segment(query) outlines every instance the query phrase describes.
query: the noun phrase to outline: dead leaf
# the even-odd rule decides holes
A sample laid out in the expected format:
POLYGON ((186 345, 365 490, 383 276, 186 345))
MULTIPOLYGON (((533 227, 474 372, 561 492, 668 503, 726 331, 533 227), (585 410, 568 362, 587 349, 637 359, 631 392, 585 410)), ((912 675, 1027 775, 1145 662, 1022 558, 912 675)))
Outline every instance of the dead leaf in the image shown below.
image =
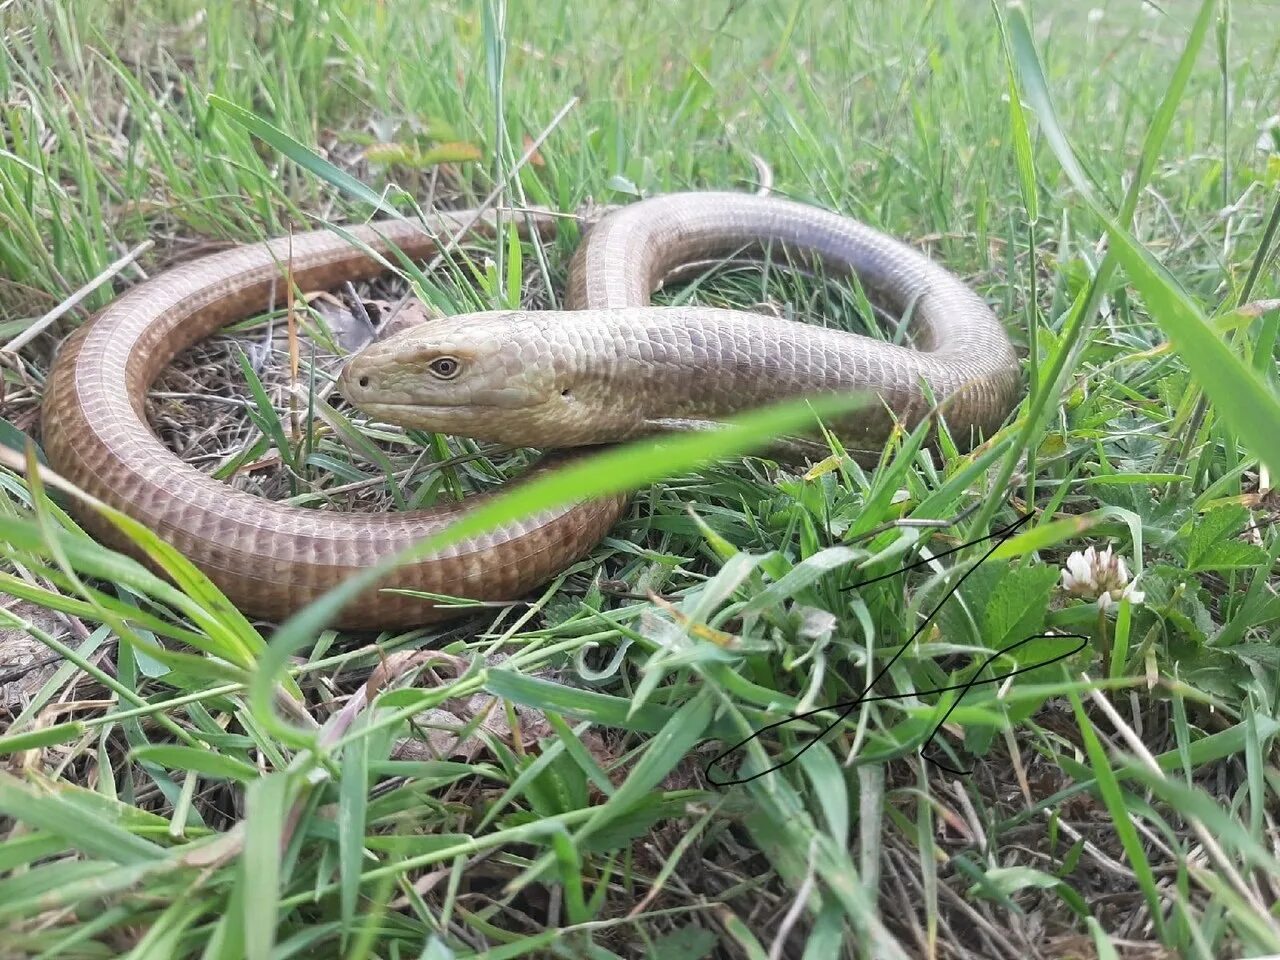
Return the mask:
POLYGON ((311 307, 322 319, 336 342, 348 353, 357 352, 374 339, 375 331, 368 321, 339 298, 328 292, 320 292, 308 295, 307 299, 311 307))
POLYGON ((446 163, 457 163, 481 160, 483 154, 479 147, 466 141, 454 141, 435 145, 423 151, 413 145, 393 142, 373 144, 362 151, 362 156, 369 162, 386 165, 398 165, 416 169, 424 169, 446 163))
MULTIPOLYGON (((540 167, 545 166, 545 161, 541 155, 540 151, 535 149, 532 152, 529 157, 528 163, 533 166, 540 167)), ((534 139, 527 134, 523 135, 523 148, 524 152, 528 153, 534 144, 534 139)))
POLYGON ((383 339, 436 319, 442 316, 440 312, 415 298, 410 298, 396 309, 396 305, 385 305, 385 309, 381 309, 379 315, 384 318, 378 330, 378 338, 383 339))
POLYGON ((654 604, 664 610, 683 628, 694 637, 709 641, 726 649, 736 649, 740 640, 736 636, 712 628, 705 624, 693 622, 688 616, 676 608, 673 604, 650 591, 649 598, 654 604))
MULTIPOLYGON (((8 708, 17 714, 32 695, 38 691, 62 663, 62 657, 52 654, 46 646, 23 629, 6 625, 0 628, 0 709, 8 708)), ((8 612, 56 637, 65 634, 66 630, 53 612, 28 601, 13 598, 6 605, 8 612)))
POLYGON ((460 141, 442 143, 418 155, 418 164, 427 167, 443 163, 456 163, 481 160, 483 156, 481 149, 477 146, 468 142, 460 141))

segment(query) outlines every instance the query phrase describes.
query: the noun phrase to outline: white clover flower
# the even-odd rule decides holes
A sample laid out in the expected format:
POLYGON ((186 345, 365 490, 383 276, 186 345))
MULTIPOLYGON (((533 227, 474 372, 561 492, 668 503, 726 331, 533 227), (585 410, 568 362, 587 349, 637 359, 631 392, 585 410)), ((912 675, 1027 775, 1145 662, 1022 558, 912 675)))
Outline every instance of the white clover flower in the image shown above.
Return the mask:
POLYGON ((1136 589, 1136 583, 1131 581, 1124 559, 1114 554, 1110 546, 1099 552, 1092 546, 1084 550, 1071 553, 1062 571, 1062 588, 1070 595, 1097 600, 1100 610, 1106 612, 1123 598, 1128 598, 1135 606, 1144 600, 1144 593, 1136 589))
POLYGON ((1087 17, 1089 23, 1093 24, 1102 20, 1105 16, 1103 9, 1095 7, 1089 10, 1087 17))

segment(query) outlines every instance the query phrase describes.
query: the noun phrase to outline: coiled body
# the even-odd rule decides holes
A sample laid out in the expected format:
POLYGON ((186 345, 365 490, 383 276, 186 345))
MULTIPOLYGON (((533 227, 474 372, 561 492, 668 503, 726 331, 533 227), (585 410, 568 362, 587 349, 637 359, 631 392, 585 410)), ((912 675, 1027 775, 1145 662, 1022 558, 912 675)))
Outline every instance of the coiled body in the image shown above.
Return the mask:
MULTIPOLYGON (((951 429, 997 430, 1018 396, 1018 366, 1006 334, 985 304, 960 281, 913 250, 846 218, 790 201, 730 194, 692 194, 657 197, 611 213, 589 231, 572 264, 564 314, 503 313, 501 336, 475 352, 517 371, 541 407, 521 409, 518 389, 499 390, 497 412, 453 404, 427 423, 458 433, 546 448, 605 442, 682 424, 700 425, 783 396, 857 388, 878 392, 885 408, 864 410, 840 430, 863 448, 883 441, 895 415, 911 424, 932 406, 923 385, 943 401, 951 429), (856 272, 871 298, 910 315, 917 349, 734 311, 648 306, 653 289, 692 263, 769 249, 839 273, 856 272)), ((132 288, 66 341, 51 372, 43 409, 43 442, 52 467, 78 486, 148 525, 202 568, 240 610, 263 619, 280 620, 353 573, 437 531, 470 504, 382 515, 344 514, 280 505, 227 487, 180 461, 151 431, 144 416, 145 391, 175 354, 224 325, 264 309, 287 264, 300 288, 315 289, 376 275, 381 265, 334 233, 322 231, 235 249, 192 262, 132 288)), ((540 514, 395 570, 380 585, 489 601, 515 599, 588 553, 621 515, 626 498, 613 497, 540 514)), ((380 374, 404 360, 391 339, 360 354, 343 373, 343 392, 383 419, 413 422, 414 403, 380 405, 380 374)), ((456 613, 399 593, 373 592, 345 609, 335 626, 383 630, 427 622, 456 613)), ((385 220, 350 232, 394 263, 391 246, 419 260, 437 251, 437 243, 420 226, 385 220)), ((112 527, 87 510, 77 514, 91 534, 121 549, 131 549, 112 527)), ((446 237, 473 218, 465 211, 436 218, 431 234, 446 237)), ((531 214, 526 225, 546 236, 555 228, 550 215, 531 214)), ((441 329, 483 330, 483 314, 473 324, 441 321, 441 329)), ((429 322, 411 334, 428 338, 437 324, 429 322)), ((475 229, 492 230, 492 219, 481 217, 475 229)))

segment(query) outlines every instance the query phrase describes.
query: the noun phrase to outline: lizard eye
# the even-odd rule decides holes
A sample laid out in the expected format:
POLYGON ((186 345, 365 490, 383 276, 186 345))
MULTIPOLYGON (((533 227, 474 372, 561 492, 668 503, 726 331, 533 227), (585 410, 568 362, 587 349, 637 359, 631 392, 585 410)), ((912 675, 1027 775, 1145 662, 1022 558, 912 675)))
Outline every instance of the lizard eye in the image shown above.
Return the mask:
POLYGON ((430 363, 429 368, 434 375, 441 379, 451 379, 459 373, 461 366, 457 359, 449 356, 443 356, 436 359, 430 363))

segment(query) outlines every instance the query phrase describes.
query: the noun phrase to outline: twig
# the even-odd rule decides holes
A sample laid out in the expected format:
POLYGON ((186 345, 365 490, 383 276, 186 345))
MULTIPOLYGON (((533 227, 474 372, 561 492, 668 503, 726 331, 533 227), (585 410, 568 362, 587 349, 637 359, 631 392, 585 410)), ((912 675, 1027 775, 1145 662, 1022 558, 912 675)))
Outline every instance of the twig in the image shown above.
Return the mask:
POLYGON ((559 110, 545 129, 532 141, 512 169, 503 176, 470 217, 439 250, 436 256, 426 270, 430 271, 438 266, 443 257, 450 253, 475 225, 517 174, 528 162, 557 126, 579 101, 579 97, 575 95, 559 110))
POLYGON ((352 303, 352 313, 363 322, 371 339, 376 338, 378 332, 362 300, 352 283, 348 281, 344 286, 352 303))
POLYGON ((804 911, 809 905, 810 896, 816 886, 815 876, 816 872, 817 837, 811 839, 807 865, 805 875, 792 903, 779 925, 768 954, 768 960, 783 960, 786 939, 804 911))

